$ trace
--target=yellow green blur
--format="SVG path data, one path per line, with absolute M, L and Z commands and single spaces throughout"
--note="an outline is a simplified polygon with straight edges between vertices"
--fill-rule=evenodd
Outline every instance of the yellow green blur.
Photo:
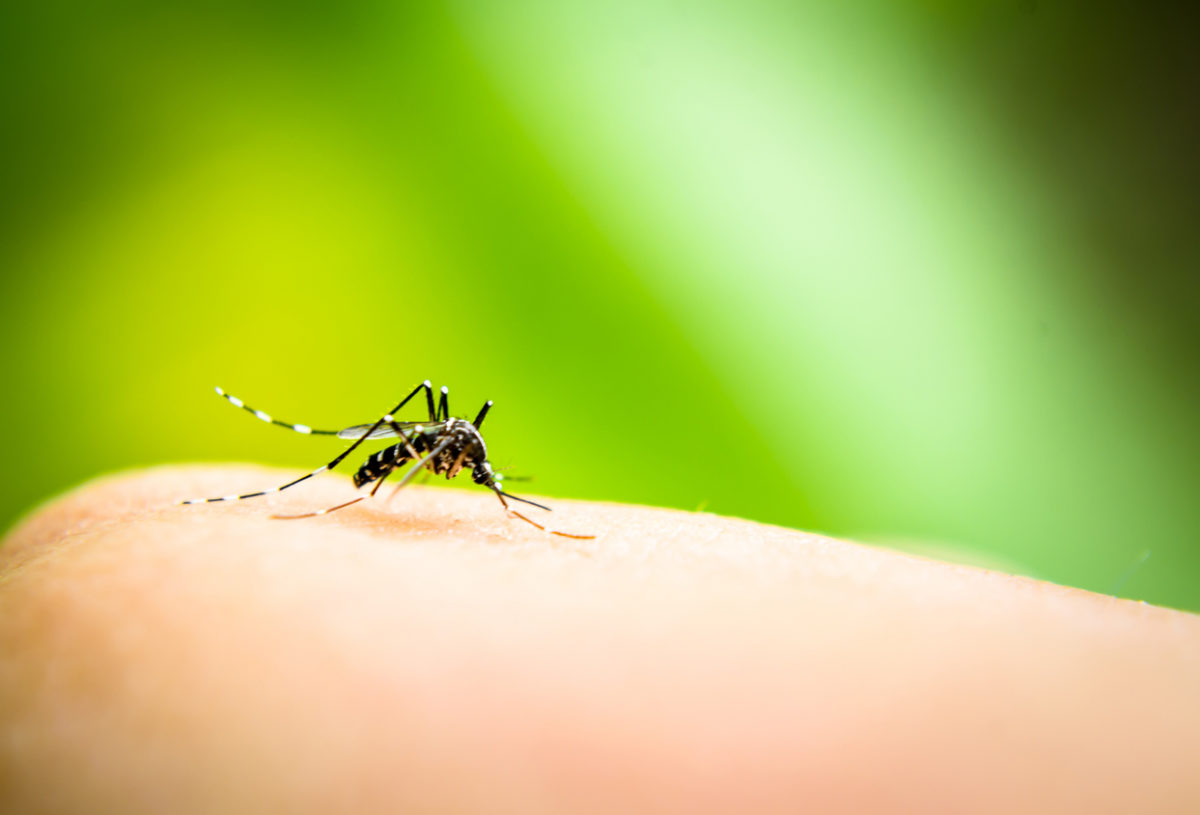
M 69 2 L 14 7 L 4 28 L 4 187 L 0 191 L 4 400 L 0 412 L 8 440 L 0 519 L 6 526 L 42 499 L 102 472 L 166 462 L 251 460 L 307 470 L 326 461 L 342 443 L 271 429 L 213 395 L 215 384 L 282 419 L 322 428 L 372 421 L 423 378 L 448 385 L 455 414 L 472 416 L 487 398 L 497 401 L 485 428 L 493 463 L 533 493 L 691 508 L 837 534 L 1176 606 L 1200 609 L 1197 389 L 1186 347 L 1188 304 L 1169 289 L 1195 271 L 1196 249 L 1171 228 L 1190 216 L 1170 175 L 1146 176 L 1137 162 L 1170 120 L 1139 124 L 1119 87 L 1105 97 L 1106 63 L 1073 72 L 1059 50 L 1120 41 L 1122 20 L 1097 18 L 1083 4 L 1050 11 L 1036 4 L 502 3 L 132 3 L 108 7 Z M 1138 282 L 1146 267 L 1118 248 L 1155 245 L 1153 290 Z M 1048 90 L 1019 71 L 1066 62 Z M 1098 167 L 1111 197 L 1080 191 Z

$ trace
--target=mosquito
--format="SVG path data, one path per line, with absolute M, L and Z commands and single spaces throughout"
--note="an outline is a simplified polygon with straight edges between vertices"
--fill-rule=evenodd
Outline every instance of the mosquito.
M 473 482 L 493 491 L 507 512 L 546 532 L 575 539 L 593 539 L 595 535 L 580 535 L 549 529 L 510 507 L 508 500 L 524 503 L 549 512 L 549 507 L 506 492 L 502 489 L 503 476 L 493 470 L 488 460 L 486 445 L 479 429 L 493 404 L 491 400 L 486 402 L 472 421 L 450 416 L 447 387 L 442 386 L 436 408 L 431 381 L 425 380 L 388 412 L 372 424 L 355 425 L 339 430 L 320 430 L 307 425 L 284 422 L 248 405 L 239 398 L 216 386 L 215 392 L 233 405 L 250 413 L 262 421 L 306 435 L 334 436 L 354 441 L 349 447 L 329 462 L 301 477 L 272 489 L 238 495 L 184 500 L 181 504 L 209 503 L 250 499 L 289 489 L 325 471 L 331 471 L 367 440 L 398 438 L 399 442 L 371 454 L 352 477 L 356 489 L 374 483 L 368 495 L 317 511 L 295 515 L 272 515 L 279 519 L 296 519 L 320 516 L 342 509 L 374 496 L 389 475 L 408 464 L 413 464 L 396 486 L 396 491 L 408 484 L 423 469 L 451 480 L 464 469 L 470 470 Z M 423 391 L 429 416 L 427 421 L 397 421 L 394 416 Z

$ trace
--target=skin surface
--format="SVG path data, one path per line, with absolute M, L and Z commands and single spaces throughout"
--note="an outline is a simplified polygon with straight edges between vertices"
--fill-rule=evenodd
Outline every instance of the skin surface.
M 387 505 L 379 498 L 321 518 L 278 522 L 270 512 L 302 512 L 342 502 L 354 494 L 346 479 L 325 475 L 304 488 L 240 503 L 176 507 L 179 498 L 253 491 L 288 480 L 292 473 L 248 467 L 160 469 L 97 481 L 42 508 L 14 531 L 0 551 L 0 812 L 522 812 L 1131 812 L 1200 812 L 1200 617 L 1035 581 L 935 562 L 784 529 L 702 514 L 554 500 L 554 513 L 529 514 L 555 528 L 598 535 L 594 541 L 553 537 L 504 514 L 488 492 L 409 487 Z

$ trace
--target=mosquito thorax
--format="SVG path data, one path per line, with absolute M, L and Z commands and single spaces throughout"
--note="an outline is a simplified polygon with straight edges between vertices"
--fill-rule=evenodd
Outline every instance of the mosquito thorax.
M 477 428 L 467 420 L 452 417 L 446 420 L 437 430 L 437 437 L 425 443 L 428 448 L 440 448 L 441 452 L 436 454 L 430 464 L 433 471 L 438 474 L 443 474 L 449 479 L 455 477 L 463 466 L 473 469 L 480 461 L 487 460 L 486 447 Z
M 438 440 L 442 440 L 448 437 L 452 440 L 450 446 L 457 452 L 467 450 L 469 455 L 475 459 L 487 459 L 486 445 L 478 429 L 469 420 L 458 418 L 449 418 L 438 434 Z

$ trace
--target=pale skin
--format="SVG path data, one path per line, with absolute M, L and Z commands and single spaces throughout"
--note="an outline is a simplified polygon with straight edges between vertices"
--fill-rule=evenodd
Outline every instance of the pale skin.
M 95 482 L 44 507 L 14 531 L 0 550 L 0 812 L 520 812 L 1200 812 L 1200 617 L 1007 575 L 939 563 L 808 534 L 704 514 L 556 500 L 537 519 L 596 540 L 553 537 L 505 514 L 489 491 L 409 487 L 387 505 L 380 496 L 318 519 L 271 521 L 271 512 L 302 512 L 340 503 L 355 495 L 346 478 L 326 474 L 292 490 L 238 503 L 177 506 L 178 498 L 252 491 L 287 481 L 294 473 L 247 467 L 161 468 Z

